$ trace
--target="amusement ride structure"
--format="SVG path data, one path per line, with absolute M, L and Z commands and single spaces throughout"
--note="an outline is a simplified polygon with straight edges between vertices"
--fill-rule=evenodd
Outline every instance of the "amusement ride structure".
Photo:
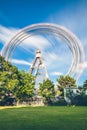
M 48 75 L 45 64 L 43 63 L 43 58 L 42 58 L 41 51 L 39 49 L 36 51 L 36 55 L 35 55 L 34 61 L 32 63 L 31 67 L 30 67 L 30 70 L 29 70 L 30 73 L 36 77 L 36 80 L 38 79 L 41 83 L 43 80 L 49 79 L 49 76 Z M 38 78 L 39 78 L 39 79 Z
M 1 55 L 5 57 L 7 61 L 8 60 L 11 60 L 12 56 L 12 55 L 19 44 L 20 44 L 26 39 L 30 37 L 39 34 L 37 33 L 44 34 L 52 34 L 52 35 L 60 38 L 66 41 L 66 43 L 70 50 L 72 55 L 72 61 L 71 65 L 66 74 L 67 75 L 69 75 L 73 77 L 74 77 L 77 81 L 83 71 L 83 68 L 80 68 L 80 71 L 77 71 L 79 67 L 83 63 L 85 59 L 84 50 L 82 45 L 77 37 L 70 31 L 64 27 L 59 25 L 48 23 L 41 23 L 39 24 L 34 24 L 24 28 L 17 33 L 3 48 L 1 52 Z M 30 73 L 33 74 L 33 72 L 35 76 L 38 76 L 40 73 L 40 69 L 41 69 L 45 70 L 41 73 L 45 73 L 45 79 L 49 77 L 48 76 L 47 72 L 46 67 L 43 62 L 41 54 L 41 52 L 42 51 L 38 50 L 36 51 L 36 55 L 34 60 L 30 68 Z M 34 65 L 38 64 L 37 65 L 37 66 Z M 35 72 L 34 70 L 35 68 Z

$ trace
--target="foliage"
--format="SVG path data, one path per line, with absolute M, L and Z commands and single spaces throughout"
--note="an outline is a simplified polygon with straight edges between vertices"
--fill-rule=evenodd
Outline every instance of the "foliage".
M 69 88 L 78 86 L 76 84 L 76 80 L 68 75 L 64 76 L 61 75 L 59 78 L 58 80 L 57 78 L 58 88 L 60 90 L 62 98 L 63 96 L 64 98 L 64 88 L 70 87 Z
M 78 95 L 74 97 L 72 101 L 72 104 L 79 106 L 87 106 L 87 95 L 82 96 L 84 95 Z
M 83 84 L 83 88 L 86 89 L 87 89 L 87 79 Z
M 67 104 L 64 98 L 60 98 L 60 99 L 52 103 L 54 104 L 51 105 L 56 106 L 66 106 Z
M 76 84 L 76 80 L 68 75 L 64 76 L 60 76 L 58 80 L 57 78 L 58 85 L 59 83 L 58 87 L 64 88 L 69 87 L 76 87 L 77 85 Z
M 5 105 L 7 101 L 8 102 L 7 100 L 11 101 L 11 103 L 14 97 L 16 100 L 22 101 L 28 99 L 28 98 L 33 96 L 34 94 L 34 76 L 30 75 L 32 74 L 26 73 L 24 72 L 26 71 L 20 71 L 16 68 L 18 67 L 13 66 L 10 62 L 6 61 L 5 60 L 4 58 L 0 56 L 0 100 L 2 103 L 2 104 L 4 103 Z
M 87 97 L 86 90 L 84 88 L 80 88 L 76 89 L 76 93 L 72 88 L 67 88 L 66 91 L 66 100 L 69 106 L 70 105 L 74 105 L 83 106 L 87 106 Z
M 19 84 L 15 89 L 15 94 L 18 100 L 19 98 L 22 102 L 24 100 L 28 100 L 28 98 L 30 98 L 34 96 L 34 77 L 29 73 L 25 73 L 24 71 L 20 71 L 18 77 L 19 75 Z
M 43 98 L 44 96 L 45 102 L 46 103 L 51 103 L 55 95 L 54 86 L 53 82 L 51 80 L 47 79 L 48 80 L 44 80 L 43 83 L 40 84 L 39 91 L 39 96 L 40 94 Z
M 12 65 L 10 62 L 6 61 L 5 60 L 1 55 L 0 58 L 0 105 L 14 105 L 14 102 L 17 101 L 23 102 L 24 101 L 29 101 L 30 98 L 31 100 L 35 93 L 35 87 L 34 89 L 35 83 L 35 77 L 33 76 L 29 73 L 27 73 L 24 71 L 23 70 L 19 71 L 17 67 Z M 58 105 L 65 104 L 66 104 L 64 100 L 64 88 L 69 88 L 68 90 L 67 97 L 71 100 L 71 104 L 80 105 L 87 105 L 87 80 L 85 81 L 83 85 L 83 89 L 81 88 L 79 88 L 76 95 L 73 94 L 71 87 L 76 87 L 76 80 L 71 77 L 67 75 L 65 76 L 60 76 L 58 80 L 57 78 L 58 86 L 58 88 L 56 89 L 54 89 L 54 85 L 52 81 L 48 79 L 43 81 L 44 82 L 40 84 L 39 91 L 39 95 L 43 97 L 46 104 L 53 104 L 55 98 L 53 97 L 61 97 L 60 101 L 59 99 L 58 101 Z
M 86 93 L 87 89 L 84 87 L 82 88 L 78 88 L 76 96 L 74 96 L 72 100 L 72 104 L 80 106 L 87 106 L 87 94 Z

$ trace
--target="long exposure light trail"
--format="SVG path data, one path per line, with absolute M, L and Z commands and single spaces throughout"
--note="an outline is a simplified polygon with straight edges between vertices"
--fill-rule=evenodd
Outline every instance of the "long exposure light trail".
M 84 62 L 85 58 L 84 50 L 82 45 L 78 38 L 70 31 L 64 27 L 59 25 L 48 23 L 41 23 L 39 24 L 34 24 L 26 27 L 21 30 L 6 44 L 3 48 L 1 52 L 1 54 L 7 59 L 5 60 L 10 60 L 12 56 L 13 53 L 17 47 L 22 42 L 26 39 L 34 35 L 37 35 L 39 33 L 43 34 L 47 33 L 51 33 L 56 36 L 59 37 L 61 37 L 61 39 L 65 40 L 72 54 L 72 62 L 70 67 L 67 73 L 66 72 L 66 76 L 67 74 L 74 77 L 78 80 L 78 79 L 80 76 L 83 70 L 83 68 L 78 72 L 77 70 L 80 64 L 82 64 Z

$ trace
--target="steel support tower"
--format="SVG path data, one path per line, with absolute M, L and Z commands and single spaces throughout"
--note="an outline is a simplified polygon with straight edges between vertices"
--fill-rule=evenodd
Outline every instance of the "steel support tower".
M 42 82 L 43 82 L 43 80 L 49 79 L 49 78 L 46 68 L 45 64 L 43 63 L 43 59 L 41 53 L 42 52 L 38 49 L 36 52 L 36 54 L 31 66 L 29 71 L 32 75 L 36 76 L 36 81 L 37 83 L 35 84 L 38 84 Z

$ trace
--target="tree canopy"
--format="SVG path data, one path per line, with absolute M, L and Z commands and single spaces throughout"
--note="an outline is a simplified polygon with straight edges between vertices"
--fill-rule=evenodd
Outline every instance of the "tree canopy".
M 12 65 L 10 62 L 7 61 L 6 62 L 4 58 L 0 56 L 0 100 L 3 101 L 7 98 L 9 97 L 13 97 L 17 100 L 18 100 L 22 101 L 27 99 L 31 97 L 33 97 L 34 93 L 34 80 L 36 78 L 29 73 L 24 72 L 26 71 L 20 70 L 22 71 L 18 70 L 18 68 L 17 67 Z
M 55 95 L 54 86 L 53 82 L 51 80 L 47 79 L 48 80 L 44 80 L 43 83 L 40 83 L 39 90 L 39 96 L 40 94 L 43 98 L 44 96 L 45 102 L 50 103 L 51 103 L 51 102 Z
M 60 76 L 58 80 L 57 78 L 58 86 L 62 88 L 71 87 L 76 87 L 77 85 L 76 84 L 76 80 L 68 75 L 64 76 Z
M 9 101 L 11 106 L 13 102 L 13 100 L 14 98 L 16 102 L 18 101 L 22 102 L 24 101 L 28 101 L 35 96 L 35 77 L 33 76 L 29 73 L 27 73 L 23 70 L 18 70 L 18 68 L 10 63 L 10 62 L 7 61 L 6 62 L 4 57 L 0 56 L 0 105 L 8 105 Z M 69 88 L 69 90 L 68 97 L 72 99 L 72 103 L 73 102 L 77 104 L 83 103 L 83 104 L 87 105 L 87 80 L 84 82 L 83 87 L 81 90 L 78 87 L 78 93 L 77 91 L 76 96 L 73 96 L 73 91 L 72 93 L 71 88 L 76 87 L 77 87 L 76 82 L 76 80 L 68 75 L 64 76 L 60 76 L 57 80 L 58 85 L 55 92 L 55 87 L 53 82 L 49 79 L 45 80 L 41 83 L 40 82 L 39 88 L 38 95 L 42 96 L 44 100 L 44 103 L 49 104 L 53 102 L 55 98 L 55 97 L 59 96 L 58 103 L 59 101 L 59 99 L 63 99 L 64 102 L 64 88 Z M 83 100 L 83 102 L 81 101 L 80 103 L 80 100 Z

